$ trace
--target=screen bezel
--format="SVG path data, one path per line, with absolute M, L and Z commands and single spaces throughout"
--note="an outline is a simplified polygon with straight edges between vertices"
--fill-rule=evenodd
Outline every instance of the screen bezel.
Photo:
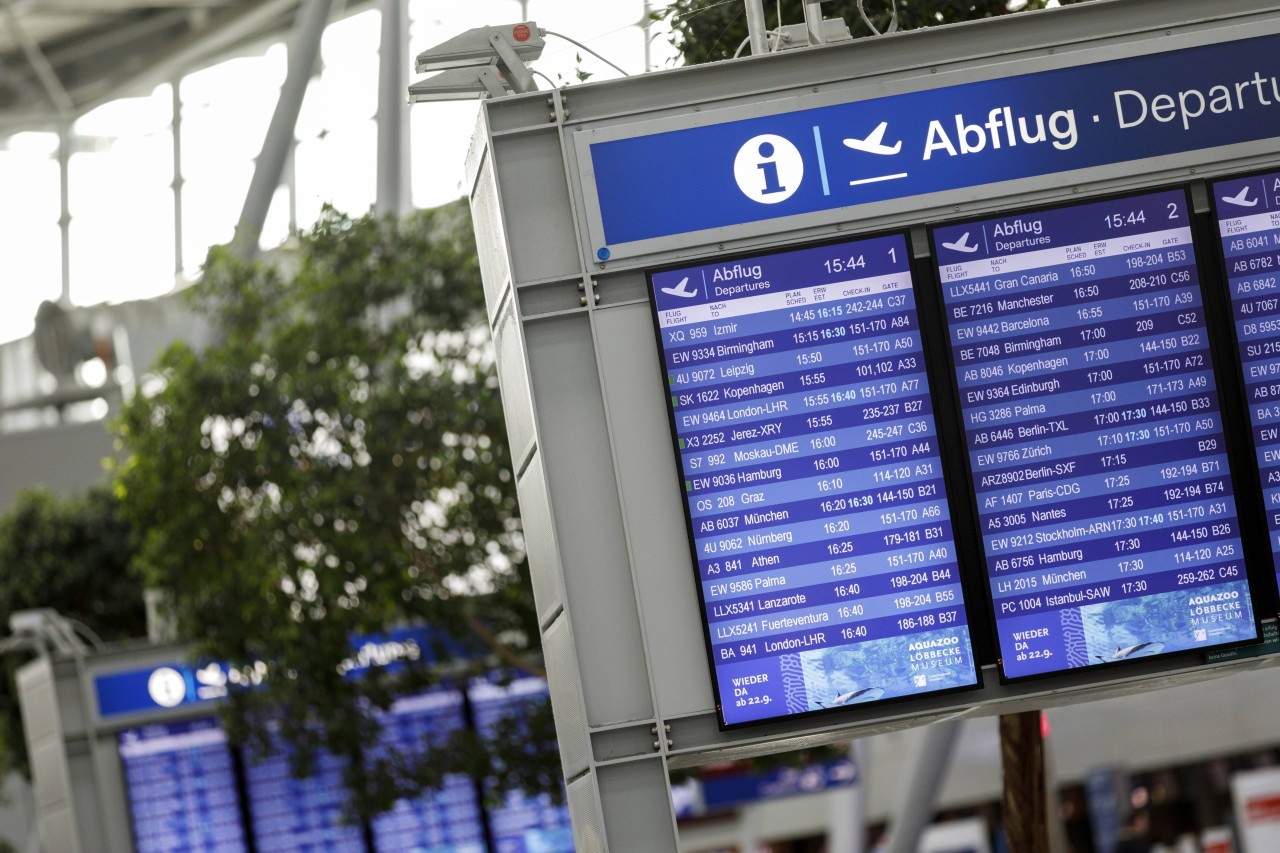
M 1257 458 L 1258 446 L 1255 439 L 1253 421 L 1249 412 L 1248 383 L 1244 366 L 1244 358 L 1236 324 L 1227 258 L 1223 244 L 1226 238 L 1221 234 L 1219 197 L 1215 189 L 1217 185 L 1226 182 L 1271 176 L 1280 178 L 1280 167 L 1232 174 L 1204 181 L 1209 203 L 1209 229 L 1215 262 L 1216 284 L 1226 312 L 1224 321 L 1229 331 L 1229 358 L 1234 367 L 1234 375 L 1239 387 L 1238 400 L 1243 429 L 1236 431 L 1246 433 L 1248 438 L 1243 441 L 1247 449 L 1247 478 L 1257 503 L 1260 538 L 1267 542 L 1267 547 L 1258 549 L 1265 557 L 1270 583 L 1262 585 L 1273 596 L 1267 604 L 1268 613 L 1275 616 L 1280 610 L 1280 546 L 1272 543 L 1267 515 L 1265 491 Z
M 243 788 L 243 781 L 240 777 L 239 757 L 236 749 L 232 747 L 225 730 L 216 716 L 206 715 L 179 719 L 161 720 L 120 728 L 114 732 L 114 741 L 123 784 L 122 788 L 126 805 L 130 839 L 136 850 L 138 843 L 138 821 L 135 814 L 133 791 L 127 768 L 130 760 L 120 751 L 125 734 L 156 728 L 165 729 L 171 733 L 174 728 L 209 723 L 224 736 L 223 747 L 226 751 L 230 764 L 231 789 L 235 798 L 235 808 L 239 823 L 242 842 L 247 845 L 251 843 L 247 809 L 248 804 Z
M 969 658 L 974 672 L 974 683 L 913 694 L 889 697 L 853 704 L 728 723 L 721 701 L 720 684 L 711 636 L 695 538 L 695 530 L 686 493 L 680 490 L 680 501 L 699 605 L 699 615 L 719 727 L 723 731 L 827 715 L 856 715 L 859 710 L 921 700 L 983 688 L 982 663 L 976 654 L 980 645 L 974 638 L 974 604 L 970 578 L 973 572 L 966 564 L 957 534 L 962 515 L 958 515 L 956 489 L 951 466 L 943 455 L 937 385 L 931 363 L 930 348 L 923 330 L 921 303 L 924 292 L 910 234 L 905 229 L 845 235 L 831 239 L 769 248 L 761 251 L 736 252 L 695 258 L 645 269 L 646 297 L 654 333 L 657 374 L 662 386 L 677 485 L 685 480 L 676 420 L 664 379 L 667 373 L 658 306 L 654 298 L 654 277 L 660 274 L 699 267 L 857 243 L 880 238 L 899 238 L 902 242 L 905 272 L 909 275 L 924 360 L 924 373 L 938 445 L 936 453 L 942 472 L 953 545 L 965 611 Z
M 1146 188 L 1136 191 L 1105 194 L 1051 204 L 1019 206 L 983 216 L 958 218 L 928 223 L 929 269 L 932 281 L 932 297 L 942 317 L 948 385 L 952 395 L 952 428 L 957 431 L 963 448 L 964 486 L 976 526 L 973 530 L 984 576 L 983 583 L 990 632 L 1000 684 L 1010 684 L 1057 678 L 1071 673 L 1108 671 L 1118 667 L 1137 665 L 1151 659 L 1175 659 L 1179 657 L 1203 657 L 1207 653 L 1258 644 L 1263 640 L 1257 583 L 1258 569 L 1240 507 L 1239 442 L 1227 428 L 1227 408 L 1236 402 L 1223 397 L 1223 380 L 1221 319 L 1210 309 L 1211 267 L 1205 260 L 1203 228 L 1199 228 L 1189 185 L 1180 183 Z M 1228 475 L 1232 483 L 1238 536 L 1240 540 L 1255 634 L 1254 638 L 1206 645 L 1138 657 L 1132 657 L 1015 676 L 1007 675 L 995 602 L 991 589 L 993 579 L 981 526 L 981 516 L 967 437 L 964 427 L 954 351 L 946 318 L 939 261 L 937 231 L 942 228 L 990 222 L 998 219 L 1084 207 L 1180 191 L 1183 196 L 1201 299 L 1205 310 L 1204 322 L 1225 451 L 1228 459 Z

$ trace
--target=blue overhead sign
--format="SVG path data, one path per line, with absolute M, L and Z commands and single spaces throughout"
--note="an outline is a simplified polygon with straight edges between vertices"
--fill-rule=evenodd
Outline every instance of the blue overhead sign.
M 1280 137 L 1280 35 L 1271 35 L 829 106 L 590 143 L 588 147 L 604 243 L 595 249 L 603 261 L 617 245 L 949 190 Z
M 94 681 L 100 717 L 104 719 L 129 714 L 162 710 L 224 699 L 231 688 L 257 686 L 266 678 L 267 668 L 261 661 L 237 668 L 221 662 L 209 662 L 201 666 L 185 662 L 174 661 L 153 667 L 112 672 L 96 675 Z M 338 664 L 339 672 L 354 679 L 372 668 L 394 670 L 410 662 L 432 659 L 432 634 L 425 628 L 405 628 L 379 634 L 353 638 L 351 656 Z

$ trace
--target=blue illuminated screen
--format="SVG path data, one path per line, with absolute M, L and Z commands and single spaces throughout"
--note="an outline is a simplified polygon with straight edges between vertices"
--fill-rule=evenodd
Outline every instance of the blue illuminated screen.
M 650 287 L 666 387 L 722 722 L 734 725 L 977 684 L 917 313 L 905 236 L 892 235 L 650 273 Z
M 1274 567 L 1280 577 L 1280 172 L 1217 182 L 1210 186 L 1224 259 L 1256 460 L 1261 483 Z
M 517 789 L 502 791 L 490 780 L 484 781 L 487 798 L 495 802 L 488 809 L 494 853 L 573 853 L 574 847 L 568 809 L 563 800 L 557 805 L 548 794 L 529 795 Z M 468 697 L 471 704 L 475 727 L 483 740 L 494 740 L 500 727 L 511 725 L 512 716 L 517 717 L 527 702 L 547 702 L 549 692 L 545 681 L 541 678 L 523 677 L 504 685 L 495 681 L 477 680 L 468 687 Z
M 1257 635 L 1230 477 L 1186 195 L 1175 190 L 937 227 L 932 233 L 971 474 L 1004 675 L 1015 678 L 1254 639 Z
M 247 754 L 245 764 L 246 784 L 251 813 L 251 827 L 256 850 L 262 853 L 365 853 L 366 849 L 362 827 L 344 818 L 348 793 L 341 780 L 345 765 L 344 760 L 322 749 L 317 751 L 313 776 L 303 779 L 294 778 L 290 769 L 290 755 L 283 743 L 279 743 L 272 754 L 265 756 Z
M 243 829 L 241 805 L 232 755 L 225 734 L 214 719 L 154 725 L 124 730 L 118 736 L 119 752 L 123 768 L 133 825 L 135 849 L 140 853 L 205 853 L 241 853 L 247 848 Z
M 372 825 L 375 849 L 380 853 L 416 853 L 423 850 L 447 853 L 486 853 L 477 786 L 466 774 L 451 773 L 445 775 L 439 788 L 413 800 L 399 800 L 393 809 L 374 818 Z M 458 690 L 440 689 L 397 700 L 381 719 L 383 731 L 373 757 L 389 754 L 414 755 L 430 745 L 441 746 L 455 732 L 466 727 L 462 695 Z

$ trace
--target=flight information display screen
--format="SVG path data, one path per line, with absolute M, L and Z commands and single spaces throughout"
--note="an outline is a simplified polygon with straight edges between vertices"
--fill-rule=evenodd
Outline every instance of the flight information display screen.
M 937 227 L 932 233 L 986 562 L 1004 676 L 1014 678 L 1253 639 L 1258 635 L 1240 541 L 1185 191 L 1175 190 Z
M 1280 172 L 1216 182 L 1210 186 L 1225 266 L 1257 465 L 1259 472 L 1275 570 L 1280 576 Z
M 224 732 L 215 720 L 207 719 L 188 722 L 161 724 L 124 730 L 117 736 L 133 822 L 135 849 L 140 853 L 240 853 L 247 849 L 233 759 Z
M 573 853 L 574 847 L 568 808 L 565 804 L 556 805 L 548 794 L 530 796 L 519 790 L 499 791 L 486 779 L 486 798 L 497 803 L 488 808 L 493 846 L 492 853 Z M 526 677 L 516 679 L 505 685 L 486 680 L 477 680 L 467 689 L 476 729 L 482 739 L 493 740 L 501 726 L 509 726 L 511 715 L 518 715 L 527 702 L 547 702 L 549 697 L 548 685 L 542 678 Z
M 649 273 L 651 295 L 722 724 L 727 726 L 978 684 L 960 579 L 905 237 L 897 234 Z
M 400 800 L 392 810 L 373 818 L 372 828 L 377 853 L 414 853 L 425 850 L 453 853 L 486 853 L 483 824 L 476 783 L 466 774 L 445 774 L 440 788 L 412 801 Z M 467 727 L 462 692 L 452 689 L 440 689 L 397 700 L 381 718 L 383 730 L 375 755 L 383 751 L 404 755 L 419 753 L 427 746 L 442 746 L 454 732 Z
M 343 818 L 348 794 L 342 780 L 344 760 L 322 750 L 316 756 L 314 774 L 307 779 L 297 779 L 291 774 L 288 754 L 282 744 L 269 756 L 246 755 L 245 772 L 255 848 L 260 853 L 366 853 L 363 828 Z

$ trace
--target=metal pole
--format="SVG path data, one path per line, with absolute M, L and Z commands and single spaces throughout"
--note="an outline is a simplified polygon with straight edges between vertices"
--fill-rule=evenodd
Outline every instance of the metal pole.
M 180 90 L 180 78 L 175 78 L 171 84 L 172 96 L 171 106 L 172 112 L 171 124 L 173 159 L 173 177 L 172 184 L 174 219 L 175 285 L 182 280 L 184 271 L 183 228 L 183 184 L 181 131 L 182 133 L 182 104 Z
M 298 196 L 297 185 L 297 175 L 296 162 L 297 142 L 295 138 L 292 144 L 286 161 L 284 178 L 288 191 L 288 226 L 290 235 L 299 233 L 297 201 Z
M 59 126 L 59 137 L 58 160 L 60 183 L 60 215 L 59 219 L 61 259 L 61 282 L 60 303 L 65 306 L 70 306 L 71 265 L 70 254 L 70 233 L 71 217 L 69 201 L 69 164 L 73 142 L 72 125 L 68 122 Z
M 857 794 L 851 819 L 857 829 L 856 846 L 851 848 L 852 853 L 862 853 L 866 843 L 866 813 L 870 787 L 870 781 L 868 773 L 870 751 L 867 743 L 863 738 L 852 742 L 850 752 L 855 764 L 857 774 L 856 785 Z
M 1003 781 L 1002 814 L 1010 849 L 1022 853 L 1050 853 L 1049 815 L 1046 786 L 1045 759 L 1041 712 L 1031 711 L 1003 715 L 999 717 Z
M 643 35 L 643 52 L 644 72 L 647 73 L 652 70 L 651 61 L 651 28 L 653 22 L 651 16 L 651 0 L 644 0 L 642 14 L 641 26 Z
M 768 53 L 767 34 L 767 27 L 763 5 L 763 0 L 745 0 L 745 8 L 752 56 L 760 56 Z
M 4 0 L 3 9 L 11 35 L 22 50 L 30 66 L 43 87 L 50 102 L 59 115 L 69 120 L 75 109 L 74 101 L 60 80 L 54 68 L 42 50 L 37 40 L 31 37 L 26 31 L 13 7 L 13 0 Z
M 823 28 L 823 14 L 821 8 L 821 0 L 804 0 L 803 10 L 808 37 L 810 45 L 819 45 L 825 43 Z
M 262 228 L 276 188 L 280 182 L 284 165 L 292 146 L 297 117 L 308 85 L 316 66 L 321 38 L 328 20 L 333 0 L 312 0 L 300 8 L 289 50 L 287 76 L 264 140 L 236 230 L 231 248 L 242 258 L 249 259 L 256 254 Z
M 938 793 L 946 776 L 962 721 L 955 719 L 935 723 L 923 729 L 923 739 L 915 763 L 897 800 L 901 805 L 898 816 L 893 820 L 884 853 L 916 853 L 922 832 L 931 821 Z
M 407 210 L 404 188 L 408 182 L 407 133 L 407 103 L 404 94 L 408 84 L 408 67 L 406 37 L 407 21 L 407 0 L 380 0 L 381 34 L 377 126 L 377 182 L 376 211 L 378 215 L 402 216 Z

